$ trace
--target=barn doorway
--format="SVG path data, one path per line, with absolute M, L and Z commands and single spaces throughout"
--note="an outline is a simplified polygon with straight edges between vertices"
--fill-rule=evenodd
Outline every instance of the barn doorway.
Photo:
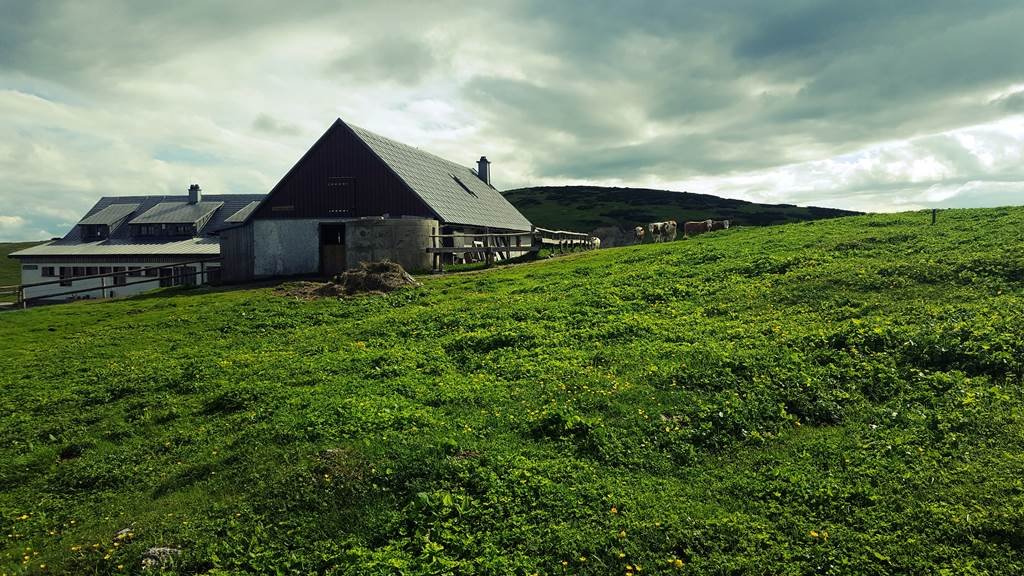
M 332 224 L 320 224 L 320 271 L 322 276 L 330 277 L 347 269 L 346 262 L 345 229 L 345 224 L 332 223 Z

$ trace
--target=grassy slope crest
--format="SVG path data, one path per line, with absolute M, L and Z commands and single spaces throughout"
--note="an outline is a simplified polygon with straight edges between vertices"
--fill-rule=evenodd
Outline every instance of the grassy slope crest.
M 605 250 L 479 273 L 426 278 L 423 286 L 385 296 L 308 302 L 285 299 L 267 289 L 169 292 L 123 301 L 74 304 L 0 314 L 0 538 L 0 572 L 110 574 L 138 571 L 146 548 L 167 545 L 183 550 L 173 570 L 180 573 L 479 574 L 789 574 L 1022 574 L 1024 434 L 1024 208 L 944 211 L 934 227 L 925 213 L 867 216 L 723 232 L 679 242 Z

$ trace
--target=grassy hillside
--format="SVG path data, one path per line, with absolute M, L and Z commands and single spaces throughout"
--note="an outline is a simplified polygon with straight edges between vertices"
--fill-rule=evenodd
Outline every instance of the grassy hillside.
M 728 219 L 740 225 L 767 225 L 852 215 L 857 213 L 835 209 L 787 205 L 760 204 L 703 194 L 644 189 L 585 186 L 564 186 L 560 187 L 536 187 L 511 190 L 503 194 L 535 225 L 546 228 L 580 231 L 589 231 L 602 226 L 616 226 L 628 230 L 637 225 L 673 219 L 678 221 L 712 219 Z
M 483 574 L 1007 574 L 1024 573 L 1024 208 L 944 211 L 934 227 L 925 213 L 869 216 L 722 232 L 679 242 L 597 251 L 515 267 L 426 279 L 423 286 L 385 296 L 308 302 L 284 299 L 269 289 L 167 293 L 126 301 L 72 304 L 0 314 L 0 535 L 0 572 L 135 573 L 150 546 L 178 547 L 180 573 Z
M 39 244 L 41 242 L 0 242 L 0 286 L 14 285 L 21 283 L 21 273 L 19 261 L 8 258 L 8 254 Z M 14 300 L 14 296 L 0 295 L 0 302 Z

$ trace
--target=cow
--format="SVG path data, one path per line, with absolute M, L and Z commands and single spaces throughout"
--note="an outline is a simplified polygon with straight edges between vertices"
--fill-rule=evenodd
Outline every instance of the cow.
M 730 225 L 729 220 L 713 220 L 711 230 L 717 230 L 728 229 Z
M 695 221 L 685 222 L 683 227 L 684 237 L 688 237 L 710 231 L 712 228 L 712 220 L 704 220 L 702 221 Z
M 652 242 L 674 241 L 677 234 L 677 223 L 673 220 L 663 222 L 657 222 L 648 224 L 648 230 L 652 238 Z
M 639 244 L 643 243 L 644 238 L 645 234 L 645 230 L 643 226 L 636 226 L 634 229 L 634 237 L 635 243 Z

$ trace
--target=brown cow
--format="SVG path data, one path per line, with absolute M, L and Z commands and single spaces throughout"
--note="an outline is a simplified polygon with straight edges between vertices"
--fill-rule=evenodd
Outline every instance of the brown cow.
M 702 221 L 695 221 L 685 222 L 683 227 L 684 237 L 687 237 L 704 233 L 710 231 L 712 228 L 712 220 L 706 220 Z
M 728 229 L 730 225 L 729 220 L 716 220 L 712 221 L 712 225 L 711 230 L 717 230 Z
M 634 229 L 634 235 L 635 243 L 640 244 L 642 243 L 645 235 L 645 230 L 643 226 L 636 226 Z

